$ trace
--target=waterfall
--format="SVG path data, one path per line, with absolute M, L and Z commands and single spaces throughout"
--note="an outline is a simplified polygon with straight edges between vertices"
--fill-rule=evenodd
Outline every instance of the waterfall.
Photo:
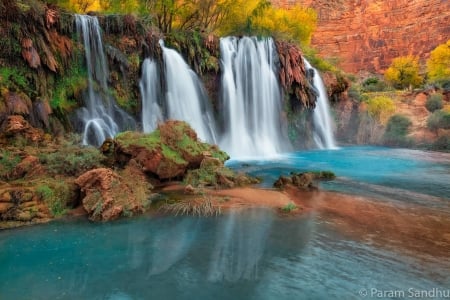
M 143 131 L 147 133 L 151 132 L 155 130 L 158 122 L 163 121 L 163 117 L 161 109 L 158 103 L 158 98 L 160 94 L 159 87 L 159 75 L 157 66 L 156 62 L 148 58 L 144 60 L 142 67 L 142 76 L 139 84 L 142 100 L 142 119 Z
M 221 97 L 223 110 L 224 132 L 219 145 L 232 156 L 270 156 L 281 152 L 287 144 L 284 137 L 281 122 L 281 92 L 277 78 L 274 60 L 278 58 L 273 40 L 271 38 L 259 40 L 254 37 L 245 37 L 241 38 L 231 37 L 225 37 L 220 40 L 222 75 L 222 93 Z
M 97 146 L 101 145 L 106 138 L 113 137 L 122 129 L 131 129 L 135 127 L 135 123 L 132 117 L 127 114 L 117 106 L 113 98 L 109 95 L 107 82 L 108 74 L 108 67 L 104 52 L 100 28 L 97 17 L 84 15 L 76 15 L 75 18 L 77 31 L 84 45 L 86 65 L 88 74 L 88 89 L 85 98 L 85 106 L 76 112 L 83 125 L 83 144 L 89 144 Z
M 163 41 L 159 41 L 163 52 L 163 56 L 165 69 L 166 83 L 166 99 L 168 118 L 173 119 L 187 121 L 197 133 L 200 139 L 214 143 L 216 142 L 214 121 L 206 94 L 202 84 L 195 72 L 191 70 L 182 57 L 177 51 L 165 47 Z
M 337 149 L 334 137 L 333 128 L 333 122 L 331 117 L 329 103 L 325 86 L 321 77 L 318 71 L 314 68 L 311 65 L 305 58 L 304 62 L 307 69 L 313 69 L 313 83 L 319 94 L 317 100 L 313 115 L 314 129 L 314 140 L 317 146 L 321 149 Z

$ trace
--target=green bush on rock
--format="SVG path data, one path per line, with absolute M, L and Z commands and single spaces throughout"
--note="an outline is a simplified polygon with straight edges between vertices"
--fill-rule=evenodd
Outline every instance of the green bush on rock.
M 103 166 L 103 162 L 105 158 L 99 150 L 93 147 L 88 146 L 84 147 L 75 145 L 65 145 L 56 151 L 49 153 L 41 153 L 39 157 L 40 161 L 46 168 L 49 173 L 54 175 L 57 174 L 63 174 L 71 176 L 77 176 L 89 170 Z
M 386 130 L 383 137 L 385 144 L 391 146 L 401 146 L 399 147 L 407 146 L 411 144 L 411 140 L 407 138 L 407 134 L 409 133 L 410 127 L 412 123 L 410 119 L 404 115 L 396 114 L 390 118 L 387 124 Z
M 227 154 L 219 149 L 216 145 L 212 145 L 199 141 L 195 132 L 186 122 L 170 120 L 159 125 L 155 131 L 149 134 L 137 132 L 125 132 L 118 134 L 114 142 L 115 161 L 120 164 L 125 164 L 131 159 L 135 159 L 145 172 L 150 173 L 156 176 L 160 179 L 166 179 L 175 178 L 184 175 L 187 170 L 199 168 L 202 161 L 205 157 L 210 156 L 217 159 L 222 163 L 230 157 Z
M 433 112 L 435 111 L 443 108 L 443 104 L 442 101 L 443 97 L 442 94 L 432 94 L 434 95 L 430 95 L 427 100 L 425 105 L 427 109 L 429 112 Z

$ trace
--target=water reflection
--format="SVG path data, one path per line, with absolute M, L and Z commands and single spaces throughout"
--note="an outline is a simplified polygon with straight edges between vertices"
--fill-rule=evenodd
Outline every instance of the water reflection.
M 412 287 L 425 288 L 444 287 L 450 285 L 450 266 L 431 260 L 415 259 L 384 250 L 342 235 L 335 225 L 325 222 L 322 216 L 309 213 L 295 217 L 280 217 L 271 210 L 251 209 L 238 212 L 231 212 L 215 218 L 173 217 L 144 217 L 105 224 L 97 224 L 70 222 L 56 223 L 17 230 L 0 232 L 0 299 L 230 299 L 259 299 L 328 298 L 355 299 L 357 291 L 362 287 L 384 287 L 393 289 Z
M 211 256 L 211 261 L 208 275 L 208 279 L 212 281 L 220 281 L 224 280 L 231 281 L 237 281 L 243 279 L 256 279 L 258 274 L 258 264 L 262 257 L 264 252 L 269 230 L 271 228 L 273 219 L 273 214 L 270 210 L 254 209 L 249 209 L 245 214 L 245 218 L 239 217 L 236 212 L 228 213 L 225 217 L 220 219 L 217 226 L 214 250 Z

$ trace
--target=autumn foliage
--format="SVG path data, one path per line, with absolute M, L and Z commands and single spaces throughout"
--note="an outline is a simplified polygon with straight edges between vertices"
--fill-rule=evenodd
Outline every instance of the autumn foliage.
M 414 56 L 409 55 L 395 58 L 392 62 L 390 66 L 386 71 L 384 75 L 387 82 L 391 83 L 394 87 L 399 88 L 408 88 L 415 87 L 421 84 L 423 80 L 419 73 L 419 67 L 418 58 Z
M 450 80 L 450 39 L 447 42 L 438 46 L 430 53 L 430 57 L 427 62 L 428 77 L 430 81 L 435 82 L 445 80 Z
M 85 13 L 89 11 L 99 11 L 107 13 L 131 13 L 148 16 L 153 24 L 166 34 L 176 30 L 193 30 L 221 35 L 254 35 L 275 36 L 302 45 L 308 45 L 316 25 L 317 15 L 313 9 L 297 5 L 288 9 L 273 7 L 270 1 L 262 0 L 144 0 L 50 0 L 58 5 L 79 13 Z

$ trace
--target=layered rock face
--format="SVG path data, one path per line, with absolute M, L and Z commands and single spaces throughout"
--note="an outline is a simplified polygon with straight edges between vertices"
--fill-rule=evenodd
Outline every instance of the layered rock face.
M 312 45 L 318 50 L 321 57 L 338 57 L 341 68 L 348 72 L 357 73 L 361 71 L 382 72 L 389 66 L 393 58 L 410 54 L 417 55 L 422 59 L 427 59 L 430 51 L 450 38 L 450 1 L 441 0 L 306 0 L 281 0 L 272 2 L 276 5 L 287 7 L 291 5 L 298 4 L 314 8 L 318 14 L 318 24 L 312 39 Z

